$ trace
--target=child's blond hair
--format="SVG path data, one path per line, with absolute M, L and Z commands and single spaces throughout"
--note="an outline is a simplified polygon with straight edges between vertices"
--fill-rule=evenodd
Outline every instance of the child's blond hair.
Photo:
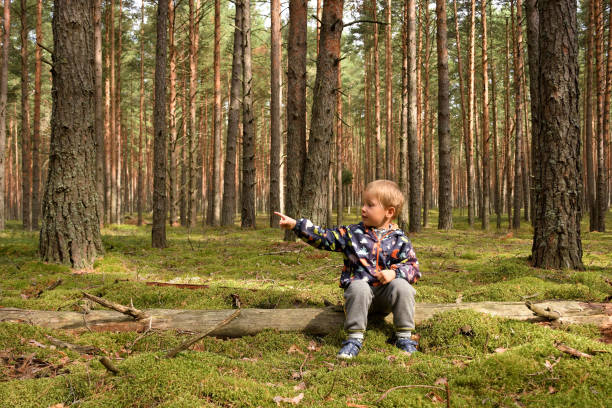
M 391 207 L 395 208 L 395 214 L 393 218 L 397 217 L 401 212 L 404 202 L 404 197 L 398 185 L 393 181 L 381 179 L 370 182 L 365 188 L 364 192 L 367 192 L 373 195 L 378 199 L 385 209 Z

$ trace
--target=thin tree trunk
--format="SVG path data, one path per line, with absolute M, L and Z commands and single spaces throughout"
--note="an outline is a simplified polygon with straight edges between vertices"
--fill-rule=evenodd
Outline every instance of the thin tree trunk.
M 188 170 L 188 223 L 189 227 L 195 227 L 197 217 L 196 194 L 196 177 L 197 173 L 196 164 L 197 144 L 198 140 L 197 115 L 197 102 L 196 102 L 198 83 L 198 55 L 199 49 L 198 45 L 199 41 L 199 21 L 198 12 L 200 8 L 200 0 L 189 0 L 189 36 L 190 40 L 189 59 L 189 121 L 188 156 L 189 161 Z
M 386 149 L 385 170 L 386 178 L 390 180 L 393 178 L 393 151 L 392 118 L 392 62 L 391 39 L 391 32 L 392 28 L 391 23 L 391 0 L 386 0 L 385 19 L 387 23 L 385 27 L 386 37 L 385 45 L 386 55 L 385 61 L 386 103 Z
M 337 87 L 337 72 L 340 53 L 340 42 L 343 25 L 342 20 L 343 0 L 327 0 L 323 7 L 319 57 L 317 63 L 317 70 L 313 94 L 313 103 L 311 123 L 311 130 L 308 145 L 308 152 L 303 181 L 301 202 L 302 214 L 319 225 L 325 222 L 327 218 L 327 194 L 328 172 L 330 160 L 330 145 L 333 141 L 334 118 Z
M 512 198 L 512 185 L 510 177 L 511 162 L 510 161 L 511 154 L 510 145 L 510 107 L 509 103 L 510 95 L 510 76 L 509 72 L 510 50 L 510 40 L 508 19 L 506 18 L 506 24 L 505 59 L 505 64 L 504 87 L 505 91 L 504 110 L 505 115 L 504 126 L 504 173 L 506 189 L 506 206 L 508 217 L 508 228 L 512 230 Z
M 381 179 L 385 177 L 381 129 L 380 95 L 380 74 L 379 51 L 378 49 L 379 45 L 378 24 L 372 24 L 373 34 L 373 48 L 372 50 L 374 58 L 374 83 L 375 115 L 375 134 L 376 168 L 375 179 Z M 373 21 L 377 21 L 377 0 L 372 0 L 372 17 Z
M 10 0 L 4 0 L 2 43 L 2 55 L 0 63 L 0 231 L 5 229 L 6 220 L 8 217 L 8 212 L 5 212 L 5 191 L 4 187 L 5 181 L 5 167 L 11 168 L 10 158 L 7 167 L 5 163 L 6 133 L 7 93 L 8 73 L 8 55 L 10 44 Z M 17 152 L 15 148 L 14 157 L 17 158 Z M 15 191 L 15 188 L 9 191 Z M 17 170 L 16 164 L 14 169 Z
M 538 156 L 535 162 L 540 168 L 535 174 L 542 179 L 536 181 L 536 210 L 532 253 L 533 265 L 537 267 L 558 269 L 562 268 L 583 269 L 580 230 L 581 208 L 580 192 L 581 187 L 580 136 L 579 125 L 578 50 L 576 8 L 576 0 L 538 0 L 540 66 L 538 80 L 540 88 L 539 107 L 540 130 L 538 141 L 540 145 L 537 151 Z
M 115 192 L 116 209 L 115 216 L 115 222 L 118 224 L 122 222 L 122 215 L 123 211 L 122 204 L 122 192 L 124 187 L 122 181 L 122 171 L 123 167 L 122 158 L 122 150 L 124 143 L 123 137 L 124 133 L 122 126 L 121 91 L 121 67 L 122 45 L 122 26 L 123 8 L 122 10 L 123 1 L 119 0 L 119 11 L 117 27 L 117 32 L 118 42 L 115 50 L 117 54 L 115 59 L 116 67 L 115 108 L 115 116 L 114 120 L 115 132 L 115 146 L 116 150 L 115 157 L 116 161 Z
M 610 169 L 608 163 L 608 159 L 610 144 L 610 107 L 612 92 L 612 18 L 609 17 L 608 46 L 608 51 L 606 67 L 606 82 L 604 98 L 603 121 L 603 133 L 601 142 L 602 146 L 602 159 L 603 163 L 602 170 L 601 195 L 602 199 L 598 201 L 599 211 L 599 231 L 605 231 L 605 217 L 608 211 L 608 182 Z
M 473 149 L 474 125 L 475 118 L 474 105 L 474 76 L 475 66 L 474 62 L 475 46 L 475 6 L 476 0 L 471 0 L 470 25 L 469 50 L 468 83 L 468 131 L 464 140 L 465 144 L 467 179 L 468 211 L 468 222 L 470 227 L 474 227 L 475 205 Z
M 595 32 L 595 72 L 596 98 L 597 102 L 596 107 L 596 157 L 597 167 L 596 190 L 597 221 L 596 223 L 597 231 L 605 231 L 605 205 L 604 200 L 605 184 L 604 175 L 605 171 L 604 154 L 604 130 L 603 119 L 604 111 L 605 75 L 603 58 L 604 52 L 604 36 L 603 9 L 602 0 L 594 0 Z
M 221 95 L 220 60 L 220 0 L 215 0 L 214 29 L 214 46 L 213 59 L 214 81 L 213 129 L 214 150 L 213 159 L 213 175 L 211 180 L 212 186 L 212 197 L 208 198 L 212 201 L 212 219 L 207 220 L 209 225 L 220 225 L 221 201 L 221 148 L 221 122 L 222 118 Z M 249 3 L 244 2 L 245 12 L 246 19 L 246 9 Z
M 407 40 L 408 48 L 408 114 L 407 121 L 410 189 L 409 232 L 418 232 L 422 229 L 421 222 L 421 204 L 422 202 L 420 176 L 420 157 L 418 144 L 417 121 L 417 56 L 416 37 L 415 32 L 417 23 L 416 19 L 415 0 L 407 0 L 408 6 Z
M 41 193 L 40 188 L 40 159 L 39 152 L 41 143 L 40 124 L 41 86 L 41 81 L 42 49 L 37 45 L 35 47 L 35 74 L 34 97 L 34 112 L 32 146 L 32 196 L 31 219 L 32 229 L 36 230 L 40 227 L 38 223 L 41 209 L 40 206 L 40 197 Z M 42 0 L 37 0 L 36 17 L 36 42 L 41 45 L 43 41 L 42 34 Z
M 337 220 L 336 225 L 342 225 L 343 221 L 343 188 L 342 179 L 343 165 L 344 161 L 342 157 L 343 151 L 343 121 L 342 90 L 341 67 L 341 63 L 338 61 L 337 80 L 338 91 L 336 94 L 336 118 L 337 116 L 336 125 L 336 202 Z
M 490 138 L 489 125 L 489 108 L 488 81 L 487 38 L 487 12 L 486 10 L 487 2 L 482 0 L 481 5 L 482 43 L 482 65 L 483 97 L 482 110 L 483 108 L 482 131 L 482 173 L 483 177 L 482 184 L 483 207 L 482 214 L 482 229 L 487 230 L 489 226 L 490 185 L 490 171 L 489 142 Z
M 439 164 L 439 212 L 438 229 L 448 230 L 452 228 L 452 184 L 450 123 L 449 100 L 450 93 L 449 86 L 448 59 L 447 34 L 446 5 L 446 0 L 436 0 L 437 35 L 436 39 L 438 59 L 438 112 Z
M 21 0 L 20 4 L 21 34 L 21 129 L 22 151 L 22 220 L 24 229 L 28 230 L 32 229 L 31 213 L 32 185 L 32 143 L 30 139 L 30 124 L 29 89 L 28 85 L 29 81 L 28 58 L 28 36 L 26 0 Z
M 252 75 L 251 46 L 251 21 L 250 0 L 240 0 L 243 8 L 243 24 L 242 28 L 243 38 L 243 167 L 242 192 L 241 196 L 242 200 L 241 223 L 242 228 L 256 228 L 255 194 L 256 182 L 255 157 L 255 135 L 254 131 Z
M 105 205 L 105 182 L 106 146 L 105 141 L 104 118 L 103 72 L 102 65 L 102 29 L 101 12 L 102 0 L 93 0 L 94 47 L 95 87 L 95 96 L 96 100 L 95 109 L 95 119 L 96 149 L 96 189 L 99 200 L 99 219 L 101 227 L 104 223 Z M 41 39 L 36 42 L 42 42 L 42 32 Z
M 273 213 L 281 210 L 280 192 L 281 186 L 280 180 L 281 176 L 281 136 L 282 132 L 281 115 L 281 89 L 280 85 L 281 77 L 281 15 L 280 0 L 271 0 L 271 80 L 270 117 L 270 156 L 269 189 L 269 223 L 270 227 L 278 227 L 279 217 Z
M 431 41 L 429 28 L 430 24 L 429 0 L 425 1 L 425 16 L 423 26 L 425 34 L 425 50 L 424 63 L 423 67 L 424 71 L 423 98 L 423 120 L 422 124 L 423 144 L 423 195 L 422 202 L 423 214 L 422 218 L 424 227 L 428 227 L 428 211 L 430 206 L 431 188 L 431 163 L 429 159 L 431 146 L 430 139 L 432 135 L 429 124 L 430 102 L 429 93 L 430 77 L 429 70 Z
M 95 115 L 94 67 L 92 63 L 94 58 L 92 14 L 91 3 L 84 0 L 55 0 L 52 23 L 54 48 L 53 59 L 53 72 L 51 136 L 49 169 L 43 206 L 42 228 L 40 233 L 39 252 L 43 261 L 69 264 L 76 269 L 91 268 L 97 254 L 103 253 L 98 218 L 98 201 L 95 182 L 95 133 L 92 125 Z
M 494 62 L 491 54 L 489 61 L 491 73 L 492 89 L 492 101 L 493 127 L 493 161 L 494 183 L 494 207 L 496 215 L 496 227 L 499 231 L 501 227 L 501 215 L 502 209 L 500 185 L 500 176 L 499 172 L 500 168 L 500 161 L 499 148 L 497 107 L 497 92 Z
M 407 121 L 408 109 L 408 50 L 407 45 L 408 6 L 408 2 L 404 0 L 403 5 L 402 30 L 402 68 L 401 95 L 402 99 L 401 116 L 400 146 L 399 167 L 399 186 L 404 197 L 408 197 L 408 189 L 409 185 L 408 178 L 408 125 Z M 404 205 L 398 219 L 399 227 L 406 230 L 408 226 L 408 205 Z
M 170 226 L 178 226 L 178 215 L 179 211 L 178 204 L 179 191 L 178 178 L 178 148 L 177 143 L 178 139 L 177 120 L 176 107 L 177 93 L 176 89 L 177 73 L 176 61 L 177 61 L 175 42 L 175 16 L 174 1 L 168 1 L 168 24 L 169 46 L 169 90 L 168 94 L 169 98 L 169 141 L 168 145 L 169 155 L 169 170 L 168 174 L 169 182 L 169 194 L 168 201 Z
M 145 108 L 144 103 L 145 99 L 144 86 L 144 2 L 141 2 L 141 15 L 140 38 L 140 78 L 139 101 L 139 131 L 138 154 L 137 195 L 137 213 L 138 211 L 137 225 L 141 226 L 143 223 L 144 187 L 143 172 L 143 138 L 145 130 L 144 115 Z
M 522 17 L 522 13 L 521 0 L 516 0 L 516 19 L 513 18 L 513 24 L 514 74 L 515 102 L 515 151 L 514 184 L 513 215 L 512 229 L 519 229 L 521 220 L 520 214 L 522 199 L 522 146 L 522 132 L 523 128 L 522 119 L 523 110 L 522 101 L 523 101 L 522 94 L 521 76 L 523 71 L 522 66 L 522 29 L 521 25 Z M 514 7 L 511 7 L 513 16 L 514 18 Z
M 290 0 L 289 7 L 290 16 L 289 21 L 288 51 L 287 92 L 287 184 L 285 210 L 291 216 L 297 216 L 300 208 L 300 194 L 306 156 L 306 73 L 307 51 L 307 0 Z M 286 231 L 284 241 L 295 241 L 295 234 L 291 231 Z
M 154 104 L 154 176 L 153 209 L 152 246 L 156 248 L 163 248 L 167 247 L 166 236 L 166 214 L 167 210 L 166 185 L 166 157 L 167 147 L 166 124 L 166 75 L 167 39 L 168 0 L 158 0 L 157 17 L 157 31 L 156 52 Z
M 236 159 L 237 141 L 239 132 L 242 92 L 242 75 L 243 71 L 242 60 L 242 17 L 243 7 L 237 3 L 235 11 L 233 57 L 231 82 L 226 145 L 226 156 L 224 174 L 223 200 L 221 225 L 226 226 L 230 226 L 234 225 L 236 210 Z
M 589 0 L 589 9 L 587 31 L 587 47 L 585 61 L 585 67 L 586 71 L 585 76 L 585 85 L 586 89 L 585 96 L 585 156 L 586 164 L 587 206 L 589 212 L 589 231 L 596 231 L 598 222 L 598 208 L 596 202 L 595 178 L 593 158 L 593 68 L 592 63 L 593 59 L 594 37 L 593 39 L 594 21 L 594 0 Z

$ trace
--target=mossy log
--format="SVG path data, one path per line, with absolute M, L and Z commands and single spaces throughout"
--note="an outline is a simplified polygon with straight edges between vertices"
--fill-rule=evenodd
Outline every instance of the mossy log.
M 143 310 L 150 318 L 137 321 L 119 312 L 107 310 L 96 310 L 86 314 L 76 312 L 28 310 L 12 308 L 0 308 L 0 321 L 22 322 L 54 329 L 105 331 L 143 331 L 150 327 L 154 330 L 176 330 L 186 332 L 200 333 L 213 329 L 233 314 L 236 309 L 210 310 L 191 310 L 151 309 Z M 228 337 L 237 337 L 255 334 L 265 329 L 271 329 L 281 331 L 298 331 L 321 335 L 335 331 L 343 325 L 344 313 L 329 307 L 323 308 L 270 309 L 242 309 L 239 317 L 229 323 L 210 332 L 209 336 Z M 526 306 L 524 302 L 467 302 L 465 303 L 442 304 L 420 303 L 416 305 L 416 323 L 419 324 L 443 311 L 459 309 L 468 309 L 505 318 L 534 322 L 547 320 L 533 314 Z M 612 323 L 612 304 L 600 303 L 587 303 L 575 301 L 551 301 L 538 303 L 540 307 L 559 312 L 560 317 L 557 322 L 568 324 L 595 324 L 599 326 Z M 389 315 L 386 319 L 390 323 L 393 317 Z

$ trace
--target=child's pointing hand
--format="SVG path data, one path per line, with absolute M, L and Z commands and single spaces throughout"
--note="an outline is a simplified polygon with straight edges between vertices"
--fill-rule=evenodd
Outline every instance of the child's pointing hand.
M 279 221 L 279 226 L 283 229 L 285 229 L 290 230 L 294 228 L 296 224 L 296 220 L 292 218 L 278 212 L 273 213 L 277 215 L 282 218 Z

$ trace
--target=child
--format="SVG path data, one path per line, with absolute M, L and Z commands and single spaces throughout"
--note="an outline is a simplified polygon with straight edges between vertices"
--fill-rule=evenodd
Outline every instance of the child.
M 396 183 L 386 180 L 377 180 L 368 184 L 363 192 L 361 214 L 362 222 L 333 229 L 326 229 L 316 226 L 308 219 L 295 220 L 280 213 L 274 213 L 281 217 L 279 224 L 281 228 L 293 230 L 297 236 L 316 248 L 344 253 L 344 265 L 340 278 L 340 285 L 344 290 L 346 319 L 344 326 L 349 335 L 338 354 L 338 358 L 349 359 L 357 356 L 362 346 L 369 310 L 386 314 L 393 312 L 397 347 L 404 351 L 411 353 L 416 351 L 417 342 L 411 339 L 411 332 L 414 328 L 415 290 L 412 286 L 421 276 L 415 254 L 410 241 L 401 230 L 397 229 L 391 222 L 400 212 L 403 204 L 404 198 Z

